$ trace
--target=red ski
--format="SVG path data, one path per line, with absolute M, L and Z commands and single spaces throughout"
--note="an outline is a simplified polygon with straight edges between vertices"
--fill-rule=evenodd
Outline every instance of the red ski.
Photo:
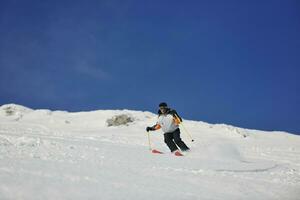
M 156 149 L 152 149 L 151 152 L 155 154 L 163 154 L 165 153 Z M 172 153 L 175 155 L 176 156 L 184 156 L 180 151 L 176 151 Z
M 177 156 L 185 156 L 179 151 L 175 151 L 174 155 Z
M 164 153 L 160 151 L 155 149 L 151 149 L 153 150 L 150 152 L 158 154 L 162 154 Z

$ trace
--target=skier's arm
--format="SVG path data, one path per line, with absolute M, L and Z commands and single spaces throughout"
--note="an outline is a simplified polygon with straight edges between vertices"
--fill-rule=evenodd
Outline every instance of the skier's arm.
M 175 123 L 178 124 L 180 124 L 182 122 L 182 118 L 180 117 L 176 111 L 177 110 L 172 110 L 170 113 L 173 115 Z
M 154 131 L 159 129 L 162 127 L 158 124 L 155 124 L 155 125 L 151 127 L 147 127 L 146 130 L 147 132 L 152 131 Z
M 179 118 L 175 116 L 174 116 L 173 120 L 175 123 L 175 124 L 179 125 L 181 122 Z

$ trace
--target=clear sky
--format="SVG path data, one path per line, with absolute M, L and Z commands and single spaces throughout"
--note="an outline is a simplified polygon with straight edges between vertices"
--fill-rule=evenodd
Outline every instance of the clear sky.
M 54 110 L 83 111 L 99 109 L 130 109 L 156 112 L 158 103 L 165 101 L 186 119 L 200 120 L 211 123 L 224 123 L 246 128 L 268 130 L 280 130 L 300 134 L 300 2 L 296 0 L 225 0 L 190 1 L 174 0 L 59 0 L 0 0 L 0 104 L 15 103 L 34 108 L 45 108 Z

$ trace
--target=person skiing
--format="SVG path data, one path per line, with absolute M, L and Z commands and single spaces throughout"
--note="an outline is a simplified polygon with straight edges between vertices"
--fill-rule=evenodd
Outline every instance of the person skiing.
M 156 124 L 151 127 L 146 127 L 146 131 L 148 132 L 157 130 L 161 128 L 164 133 L 164 141 L 167 145 L 171 152 L 178 156 L 182 156 L 182 155 L 178 149 L 178 147 L 179 147 L 181 151 L 188 151 L 190 150 L 180 137 L 180 132 L 179 125 L 182 121 L 182 118 L 177 114 L 176 110 L 172 109 L 168 107 L 167 103 L 163 102 L 159 104 L 158 116 L 158 120 Z

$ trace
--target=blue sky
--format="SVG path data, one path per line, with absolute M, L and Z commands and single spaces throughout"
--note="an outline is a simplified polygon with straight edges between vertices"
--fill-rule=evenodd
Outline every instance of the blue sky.
M 33 108 L 43 108 L 76 111 L 103 109 L 132 109 L 156 112 L 158 103 L 165 101 L 179 112 L 183 118 L 204 121 L 211 123 L 224 123 L 247 128 L 267 130 L 279 130 L 300 133 L 300 78 L 300 36 L 300 3 L 295 0 L 225 1 L 221 0 L 203 1 L 173 1 L 155 0 L 151 1 L 129 0 L 104 0 L 74 1 L 68 0 L 53 1 L 45 0 L 41 1 L 3 0 L 0 4 L 0 104 L 13 103 L 21 104 Z

